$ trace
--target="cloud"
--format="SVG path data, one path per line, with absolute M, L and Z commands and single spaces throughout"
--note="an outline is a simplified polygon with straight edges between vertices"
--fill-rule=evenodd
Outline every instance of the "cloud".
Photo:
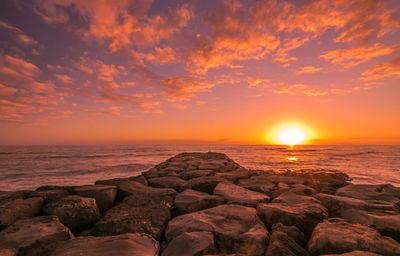
M 55 77 L 60 81 L 66 84 L 71 84 L 73 80 L 71 77 L 65 74 L 56 74 Z
M 319 67 L 311 66 L 306 66 L 304 67 L 299 67 L 297 72 L 295 73 L 299 74 L 310 73 L 314 73 L 318 72 L 323 68 Z
M 370 69 L 369 69 L 362 73 L 362 75 L 361 79 L 364 80 L 380 80 L 385 78 L 390 77 L 400 78 L 400 58 L 396 58 L 392 60 L 391 61 L 379 64 Z
M 199 92 L 203 92 L 207 91 L 216 85 L 207 81 L 203 78 L 198 76 L 187 76 L 185 77 L 179 77 L 162 80 L 160 83 L 163 89 L 163 93 L 167 98 L 167 100 L 172 102 L 179 101 L 186 101 L 196 96 L 192 93 Z
M 368 61 L 373 58 L 381 56 L 393 54 L 400 49 L 398 46 L 385 46 L 381 44 L 377 43 L 367 47 L 361 46 L 348 49 L 337 49 L 325 52 L 318 57 L 321 58 L 328 62 L 339 64 L 345 68 L 349 68 L 360 64 Z
M 9 31 L 12 32 L 14 37 L 17 42 L 24 46 L 29 46 L 36 45 L 39 43 L 31 37 L 26 34 L 19 28 L 8 23 L 0 21 L 0 27 Z

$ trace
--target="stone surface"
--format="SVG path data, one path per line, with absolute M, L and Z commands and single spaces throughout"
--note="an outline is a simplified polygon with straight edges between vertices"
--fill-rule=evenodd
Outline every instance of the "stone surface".
M 226 181 L 226 180 L 220 177 L 210 176 L 203 176 L 201 177 L 192 179 L 187 182 L 186 187 L 195 190 L 211 194 L 213 193 L 215 187 L 221 182 Z
M 273 183 L 270 179 L 270 175 L 261 175 L 257 176 L 253 176 L 247 179 L 242 179 L 238 180 L 237 185 L 238 185 L 247 189 L 267 194 L 267 195 L 271 196 L 276 187 L 275 183 Z
M 181 170 L 178 168 L 168 168 L 163 169 L 151 168 L 151 169 L 147 171 L 142 173 L 142 174 L 147 180 L 152 178 L 165 177 L 176 177 L 180 176 L 175 172 Z
M 208 194 L 203 192 L 196 191 L 191 189 L 187 189 L 181 193 L 176 196 L 175 201 L 175 208 L 178 214 L 188 213 L 202 210 L 208 208 L 214 207 L 224 203 L 225 200 L 222 197 Z
M 236 185 L 230 182 L 221 182 L 215 187 L 214 192 L 215 195 L 218 195 L 226 199 L 229 203 L 233 203 L 253 207 L 257 206 L 258 203 L 264 203 L 270 200 L 269 196 L 265 195 L 265 194 L 249 190 L 242 187 Z
M 194 170 L 190 171 L 185 171 L 180 173 L 179 175 L 182 179 L 187 180 L 204 176 L 209 176 L 213 174 L 213 170 Z
M 220 253 L 241 253 L 247 255 L 263 255 L 269 238 L 269 233 L 258 217 L 254 208 L 247 207 L 239 205 L 221 205 L 216 207 L 192 213 L 179 216 L 171 220 L 168 225 L 165 235 L 168 242 L 172 241 L 173 239 L 186 232 L 199 232 L 204 231 L 213 233 L 216 250 Z
M 158 177 L 154 178 L 148 179 L 148 184 L 153 187 L 160 188 L 171 188 L 176 190 L 177 191 L 181 191 L 184 186 L 186 185 L 186 181 L 178 177 Z
M 240 169 L 230 172 L 217 172 L 214 174 L 216 177 L 220 177 L 230 181 L 233 182 L 237 182 L 237 180 L 241 179 L 245 179 L 250 177 L 255 174 L 255 173 L 245 169 Z
M 185 256 L 202 255 L 206 253 L 211 253 L 215 251 L 214 244 L 214 238 L 212 233 L 203 231 L 201 232 L 185 232 L 174 238 L 168 245 L 161 255 L 162 256 Z
M 117 186 L 96 184 L 97 185 L 89 185 L 81 186 L 74 188 L 74 192 L 78 195 L 84 197 L 93 198 L 95 199 L 100 211 L 102 212 L 112 207 L 116 198 L 117 192 Z
M 265 256 L 308 256 L 309 254 L 304 248 L 299 245 L 291 238 L 284 232 L 278 231 L 274 231 L 271 236 L 269 245 L 268 246 Z
M 95 199 L 82 197 L 75 195 L 71 196 L 68 196 L 61 199 L 45 205 L 42 212 L 46 215 L 54 215 L 58 216 L 59 220 L 66 226 L 75 234 L 77 234 L 81 231 L 90 227 L 99 220 L 99 210 L 96 203 Z
M 44 203 L 50 203 L 50 202 L 58 200 L 69 195 L 69 192 L 65 190 L 58 189 L 56 190 L 50 190 L 38 191 L 34 191 L 28 195 L 30 196 L 28 197 L 42 197 L 44 201 Z
M 368 203 L 362 200 L 357 199 L 348 197 L 333 195 L 326 194 L 322 193 L 318 193 L 313 196 L 318 199 L 321 203 L 323 206 L 327 208 L 329 212 L 331 217 L 339 216 L 341 212 L 342 212 L 347 209 L 353 208 L 362 209 L 367 209 L 369 208 Z
M 142 175 L 136 175 L 138 176 L 129 177 L 128 180 L 131 181 L 135 181 L 142 184 L 147 186 L 148 184 L 147 179 Z
M 321 205 L 317 199 L 307 196 L 298 195 L 293 193 L 287 192 L 272 201 L 272 203 L 266 204 L 259 204 L 257 207 L 257 212 L 266 225 L 270 227 L 274 224 L 280 222 L 285 225 L 297 227 L 308 236 L 310 235 L 314 227 L 325 218 L 328 218 L 328 212 L 326 208 Z
M 365 200 L 377 201 L 376 200 L 391 202 L 397 202 L 400 198 L 400 188 L 394 186 L 389 184 L 376 185 L 362 184 L 352 184 L 341 188 L 337 190 L 336 195 L 350 197 Z
M 79 237 L 69 240 L 55 250 L 52 254 L 52 256 L 69 256 L 82 255 L 89 256 L 108 255 L 129 256 L 133 255 L 154 256 L 158 256 L 159 250 L 159 243 L 150 236 L 145 234 L 137 233 L 131 233 L 127 234 L 123 234 L 114 236 L 94 237 Z
M 157 239 L 160 239 L 167 224 L 171 216 L 171 210 L 173 206 L 173 197 L 165 193 L 165 189 L 152 189 L 137 183 L 141 186 L 136 186 L 135 190 L 131 190 L 131 195 L 124 198 L 124 200 L 106 212 L 103 218 L 98 222 L 94 226 L 88 235 L 99 236 L 115 235 L 125 233 L 145 233 L 150 235 Z
M 69 229 L 62 224 L 58 219 L 58 217 L 53 215 L 54 216 L 41 216 L 17 221 L 12 225 L 0 232 L 0 248 L 2 248 L 18 250 L 18 255 L 23 256 L 43 256 L 50 255 L 54 249 L 60 245 L 64 241 L 74 237 L 73 236 Z
M 43 204 L 43 199 L 40 197 L 33 197 L 35 198 L 21 199 L 17 199 L 9 201 L 8 200 L 4 201 L 0 204 L 0 229 L 4 228 L 12 224 L 17 220 L 37 216 L 41 213 Z
M 280 223 L 273 224 L 272 227 L 272 232 L 273 232 L 277 231 L 286 233 L 286 234 L 298 244 L 304 247 L 306 245 L 307 239 L 305 236 L 297 227 L 293 226 L 286 226 L 279 222 Z
M 311 255 L 315 255 L 339 253 L 344 253 L 358 250 L 372 252 L 385 255 L 400 255 L 400 244 L 391 238 L 381 235 L 375 230 L 365 226 L 356 224 L 352 224 L 340 218 L 332 218 L 321 223 L 316 226 L 312 234 L 308 244 L 308 249 Z
M 337 254 L 329 254 L 329 256 L 381 256 L 381 254 L 372 253 L 372 252 L 361 251 L 357 250 L 358 251 L 347 252 L 349 253 Z M 324 255 L 320 255 L 323 256 L 328 256 L 328 254 Z

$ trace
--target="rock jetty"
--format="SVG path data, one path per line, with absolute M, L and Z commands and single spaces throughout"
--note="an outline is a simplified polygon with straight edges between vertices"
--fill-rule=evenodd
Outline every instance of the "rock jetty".
M 33 256 L 113 255 L 174 256 L 219 255 L 284 256 L 331 255 L 386 255 L 391 256 L 400 255 L 400 188 L 388 184 L 380 185 L 366 185 L 350 184 L 348 175 L 338 172 L 322 170 L 281 171 L 277 172 L 245 169 L 222 153 L 180 153 L 138 176 L 97 181 L 93 184 L 82 186 L 45 186 L 33 191 L 0 192 L 0 256 L 28 255 Z

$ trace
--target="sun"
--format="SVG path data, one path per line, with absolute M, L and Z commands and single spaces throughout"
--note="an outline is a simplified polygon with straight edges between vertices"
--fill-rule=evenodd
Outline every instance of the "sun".
M 279 132 L 278 137 L 279 142 L 286 145 L 297 145 L 302 143 L 305 139 L 305 135 L 300 129 L 296 128 L 287 128 Z

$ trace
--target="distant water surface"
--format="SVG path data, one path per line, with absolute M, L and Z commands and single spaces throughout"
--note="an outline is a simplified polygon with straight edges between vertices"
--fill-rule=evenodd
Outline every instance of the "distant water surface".
M 247 168 L 264 170 L 301 169 L 325 169 L 342 171 L 346 173 L 352 178 L 354 183 L 367 183 L 371 184 L 390 183 L 400 187 L 400 146 L 296 146 L 292 148 L 283 146 L 241 145 L 107 145 L 103 146 L 0 146 L 0 190 L 10 190 L 33 189 L 43 185 L 77 185 L 90 184 L 99 179 L 107 179 L 117 177 L 125 177 L 137 175 L 157 164 L 181 152 L 204 152 L 213 151 L 225 153 L 235 161 Z

